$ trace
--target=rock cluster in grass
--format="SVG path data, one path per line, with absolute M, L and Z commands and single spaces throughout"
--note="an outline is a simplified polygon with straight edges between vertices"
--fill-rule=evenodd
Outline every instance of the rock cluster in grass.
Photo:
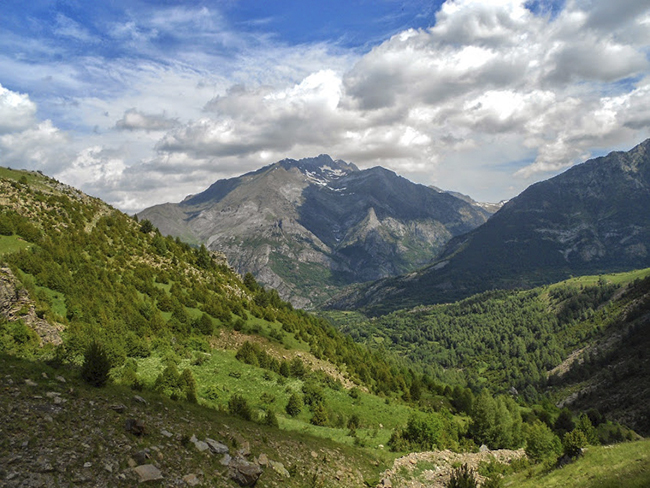
M 348 487 L 365 486 L 361 472 L 346 464 L 345 456 L 336 449 L 318 449 L 317 459 L 312 457 L 309 450 L 299 449 L 300 441 L 266 439 L 252 423 L 250 427 L 232 428 L 220 421 L 208 420 L 208 416 L 195 417 L 183 403 L 171 404 L 155 395 L 145 398 L 104 389 L 90 389 L 72 377 L 70 371 L 43 373 L 12 371 L 12 367 L 0 366 L 0 486 L 9 488 L 68 487 L 132 487 L 141 483 L 159 486 L 256 486 L 260 487 L 303 486 L 315 480 L 332 480 L 331 486 Z
M 428 452 L 412 453 L 395 460 L 393 467 L 385 471 L 377 487 L 382 488 L 400 488 L 404 487 L 415 488 L 444 488 L 448 483 L 455 466 L 466 464 L 473 472 L 478 473 L 479 464 L 493 460 L 499 463 L 508 464 L 514 460 L 526 457 L 524 450 L 496 450 L 482 449 L 479 453 L 455 453 L 448 450 Z M 485 480 L 477 473 L 477 478 L 481 483 Z M 419 463 L 428 467 L 424 469 L 418 468 Z

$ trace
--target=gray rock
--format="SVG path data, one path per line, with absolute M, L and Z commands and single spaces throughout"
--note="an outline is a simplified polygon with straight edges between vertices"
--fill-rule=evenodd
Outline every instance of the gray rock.
M 198 478 L 195 474 L 189 474 L 185 476 L 182 479 L 186 484 L 192 487 L 198 486 L 200 484 L 200 480 Z
M 228 454 L 225 454 L 220 462 L 223 466 L 229 466 L 230 462 L 232 461 L 232 457 Z
M 58 375 L 54 377 L 56 378 L 55 379 L 61 383 L 66 383 L 66 379 L 62 376 Z
M 145 428 L 144 424 L 141 420 L 137 420 L 132 418 L 130 418 L 125 421 L 125 429 L 129 432 L 135 435 L 140 436 L 145 434 Z
M 209 449 L 209 447 L 207 443 L 203 441 L 198 441 L 194 442 L 195 447 L 201 452 L 203 452 Z
M 163 428 L 160 432 L 162 435 L 168 438 L 170 438 L 174 435 L 172 433 L 164 429 Z
M 133 401 L 137 402 L 135 403 L 140 403 L 145 405 L 148 403 L 145 399 L 138 395 L 134 395 L 133 397 Z
M 145 465 L 150 458 L 150 456 L 146 451 L 142 450 L 138 451 L 132 455 L 133 460 L 137 463 L 137 465 Z
M 30 379 L 25 379 L 25 384 L 28 386 L 33 386 L 31 387 L 37 386 L 37 383 L 33 381 Z
M 125 412 L 127 409 L 127 407 L 123 404 L 114 404 L 108 407 L 110 409 L 120 414 Z
M 263 471 L 261 467 L 258 464 L 249 462 L 241 458 L 233 459 L 229 464 L 229 477 L 241 486 L 252 486 L 257 482 Z
M 163 480 L 162 472 L 155 466 L 151 464 L 147 464 L 145 465 L 138 466 L 132 470 L 137 474 L 140 483 L 151 481 Z
M 229 448 L 225 445 L 212 439 L 206 437 L 205 441 L 209 446 L 211 451 L 216 454 L 225 454 L 229 452 Z
M 479 451 L 480 452 L 488 452 L 491 450 L 484 444 L 480 446 Z

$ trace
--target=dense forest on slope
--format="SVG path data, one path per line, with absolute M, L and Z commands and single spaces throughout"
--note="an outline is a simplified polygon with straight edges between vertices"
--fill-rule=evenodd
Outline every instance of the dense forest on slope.
M 647 400 L 648 392 L 642 377 L 647 368 L 642 349 L 632 352 L 623 339 L 627 338 L 636 345 L 647 344 L 648 302 L 650 294 L 650 269 L 637 272 L 572 279 L 558 284 L 522 291 L 500 291 L 486 292 L 452 304 L 418 307 L 367 320 L 359 314 L 328 312 L 328 316 L 342 330 L 358 340 L 380 350 L 387 350 L 408 359 L 434 377 L 449 381 L 462 381 L 475 391 L 487 386 L 497 391 L 509 391 L 512 387 L 529 402 L 536 402 L 552 385 L 572 383 L 569 378 L 584 380 L 590 374 L 584 372 L 591 364 L 605 368 L 615 360 L 629 359 L 622 371 L 640 381 L 639 387 L 630 389 L 637 394 L 628 411 L 635 412 L 634 426 L 645 426 L 644 413 L 638 410 Z M 589 400 L 580 403 L 581 408 L 589 409 Z M 598 395 L 600 389 L 592 387 L 593 395 Z M 555 369 L 568 359 L 564 367 Z M 617 410 L 610 404 L 608 411 Z

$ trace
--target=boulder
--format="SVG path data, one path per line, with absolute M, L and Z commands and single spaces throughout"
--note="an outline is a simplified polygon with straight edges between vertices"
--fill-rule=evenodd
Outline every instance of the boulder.
M 243 487 L 250 486 L 254 486 L 261 475 L 263 471 L 261 467 L 258 464 L 249 462 L 242 458 L 233 459 L 229 464 L 229 477 Z
M 209 447 L 212 452 L 216 454 L 225 454 L 229 452 L 229 448 L 225 445 L 212 439 L 206 437 L 205 441 Z
M 163 480 L 162 472 L 155 466 L 151 464 L 144 465 L 138 466 L 132 470 L 137 474 L 140 483 L 151 481 Z
M 137 420 L 132 418 L 130 418 L 125 421 L 125 427 L 126 431 L 138 436 L 144 435 L 146 430 L 144 424 L 141 420 Z

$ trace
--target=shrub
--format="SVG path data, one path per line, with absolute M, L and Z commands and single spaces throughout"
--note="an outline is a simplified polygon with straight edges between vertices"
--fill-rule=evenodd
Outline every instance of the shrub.
M 279 427 L 279 423 L 277 418 L 274 412 L 271 408 L 267 408 L 265 411 L 265 415 L 263 419 L 263 424 L 273 427 L 277 428 Z
M 467 464 L 463 464 L 463 465 L 453 470 L 449 481 L 446 485 L 446 488 L 477 488 L 478 484 L 473 471 L 469 468 Z
M 327 411 L 322 403 L 313 408 L 313 415 L 311 419 L 310 418 L 310 423 L 317 426 L 324 426 L 328 424 L 329 419 Z
M 252 410 L 247 401 L 242 395 L 236 394 L 229 399 L 228 406 L 228 410 L 230 414 L 235 415 L 249 421 L 252 419 Z
M 559 455 L 561 451 L 561 445 L 560 440 L 551 430 L 546 424 L 536 419 L 534 424 L 529 427 L 526 438 L 526 445 L 525 452 L 529 458 L 536 462 L 540 462 L 554 455 Z
M 102 387 L 108 382 L 110 370 L 112 366 L 107 353 L 104 347 L 99 343 L 94 340 L 86 350 L 84 356 L 84 360 L 81 371 L 81 376 L 84 381 L 91 385 L 98 387 Z
M 290 397 L 287 405 L 285 409 L 286 413 L 291 416 L 295 417 L 300 414 L 303 406 L 303 402 L 301 398 L 297 393 L 293 393 Z
M 184 369 L 180 376 L 179 381 L 179 385 L 184 395 L 186 400 L 191 403 L 198 403 L 197 391 L 197 387 L 196 382 L 191 370 L 189 369 Z
M 565 434 L 563 438 L 563 444 L 564 454 L 572 458 L 578 457 L 582 454 L 582 450 L 587 444 L 587 439 L 583 432 L 575 428 L 574 430 Z

